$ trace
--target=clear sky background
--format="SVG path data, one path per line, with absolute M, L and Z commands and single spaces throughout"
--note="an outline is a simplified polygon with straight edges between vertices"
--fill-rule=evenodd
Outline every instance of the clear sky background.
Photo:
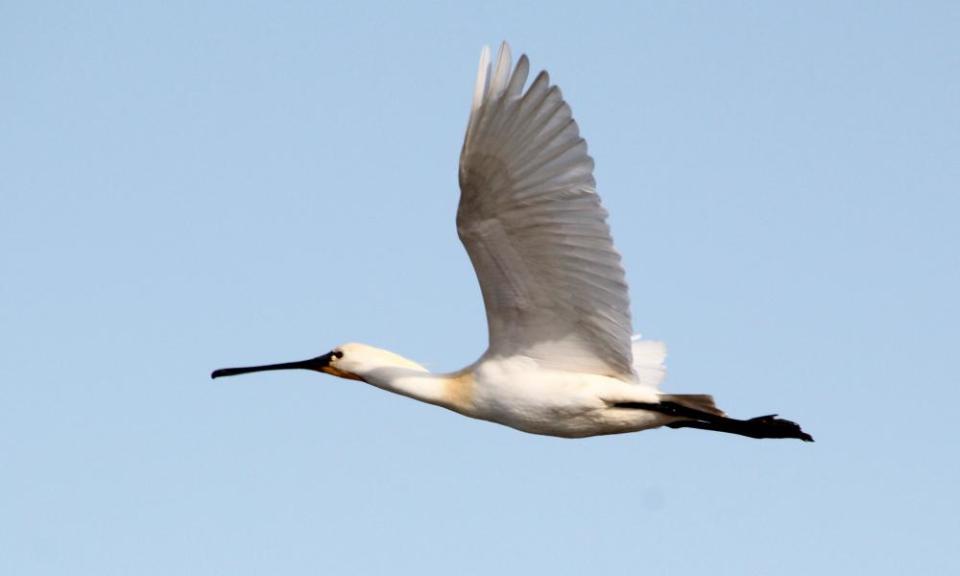
M 0 3 L 0 571 L 10 575 L 331 574 L 960 574 L 957 540 L 960 530 L 960 339 L 960 5 L 954 2 L 411 3 L 227 2 Z M 349 340 L 390 348 L 439 370 L 457 369 L 483 353 L 487 333 L 477 282 L 454 230 L 458 158 L 480 47 L 507 39 L 562 86 L 596 160 L 596 176 L 630 280 L 635 328 L 670 345 L 668 391 L 712 392 L 727 411 L 742 418 L 775 412 L 802 423 L 818 442 L 762 441 L 686 429 L 572 441 L 528 435 L 387 394 L 360 383 L 297 371 L 210 381 L 214 367 L 308 358 Z

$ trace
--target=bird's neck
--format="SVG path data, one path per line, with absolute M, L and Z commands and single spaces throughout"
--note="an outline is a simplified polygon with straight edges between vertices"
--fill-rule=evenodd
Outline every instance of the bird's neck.
M 363 379 L 370 384 L 379 388 L 418 400 L 447 408 L 462 413 L 469 414 L 471 406 L 472 379 L 467 375 L 433 374 L 427 371 L 404 367 L 384 367 L 372 370 L 363 375 Z

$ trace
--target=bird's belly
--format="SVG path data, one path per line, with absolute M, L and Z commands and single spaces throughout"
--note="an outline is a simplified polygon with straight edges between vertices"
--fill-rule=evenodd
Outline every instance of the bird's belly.
M 603 388 L 620 386 L 625 384 L 611 379 L 590 375 L 542 371 L 514 372 L 491 370 L 478 370 L 473 395 L 473 416 L 506 425 L 525 432 L 562 437 L 580 437 L 633 431 L 657 425 L 650 421 L 650 426 L 646 425 L 644 411 L 611 410 L 603 395 Z
M 516 401 L 508 402 L 498 399 L 490 402 L 480 402 L 476 414 L 480 418 L 509 426 L 530 433 L 560 436 L 577 436 L 590 435 L 589 429 L 594 428 L 590 415 L 593 409 L 560 405 L 545 405 L 540 403 Z

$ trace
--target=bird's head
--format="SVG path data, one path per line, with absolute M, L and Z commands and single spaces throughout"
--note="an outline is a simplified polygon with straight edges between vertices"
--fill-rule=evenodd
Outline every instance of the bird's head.
M 212 378 L 272 370 L 304 369 L 321 372 L 343 378 L 365 381 L 373 371 L 385 368 L 404 368 L 425 371 L 423 367 L 418 364 L 392 352 L 364 344 L 348 343 L 337 347 L 322 355 L 302 361 L 244 367 L 228 368 L 215 370 L 211 375 Z

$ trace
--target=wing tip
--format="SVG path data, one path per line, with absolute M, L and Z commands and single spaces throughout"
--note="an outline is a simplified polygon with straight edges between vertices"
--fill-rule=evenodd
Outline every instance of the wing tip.
M 492 57 L 492 51 L 489 45 L 484 45 L 481 51 L 474 91 L 472 107 L 472 112 L 476 112 L 483 104 L 487 100 L 495 97 L 512 86 L 511 81 L 519 70 L 523 70 L 524 81 L 529 67 L 529 60 L 526 54 L 522 54 L 515 65 L 512 60 L 512 51 L 509 43 L 505 40 L 500 43 L 495 61 Z
M 497 98 L 505 89 L 509 80 L 512 64 L 512 57 L 511 50 L 507 42 L 503 41 L 499 48 L 495 66 L 493 72 L 493 78 L 488 82 L 486 96 L 488 98 Z
M 490 63 L 491 51 L 489 45 L 484 45 L 481 51 L 473 98 L 472 109 L 475 112 L 482 104 L 487 89 L 490 72 Z

